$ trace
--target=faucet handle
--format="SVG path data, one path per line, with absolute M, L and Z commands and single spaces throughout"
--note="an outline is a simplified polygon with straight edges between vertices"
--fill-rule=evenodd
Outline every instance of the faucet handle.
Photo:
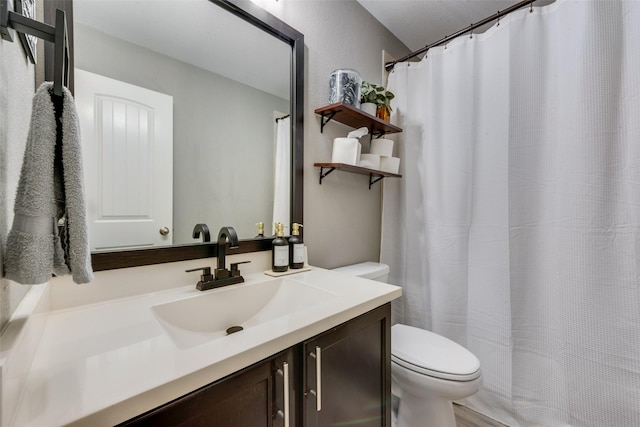
M 239 263 L 240 264 L 250 263 L 252 261 L 246 260 L 248 261 L 244 261 L 233 263 L 230 264 L 231 268 L 231 276 L 236 277 L 236 276 L 240 276 L 240 271 L 238 267 Z
M 188 269 L 184 271 L 187 272 L 192 272 L 202 270 L 201 281 L 204 282 L 211 281 L 213 280 L 213 276 L 211 273 L 211 267 L 198 267 L 200 268 Z

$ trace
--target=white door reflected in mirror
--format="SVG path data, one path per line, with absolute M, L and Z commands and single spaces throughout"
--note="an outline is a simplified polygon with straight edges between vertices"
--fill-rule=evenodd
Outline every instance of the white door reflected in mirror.
M 82 70 L 75 69 L 76 101 L 80 121 L 87 202 L 89 234 L 91 250 L 130 249 L 172 245 L 172 235 L 166 224 L 172 224 L 173 182 L 173 98 L 167 95 Z

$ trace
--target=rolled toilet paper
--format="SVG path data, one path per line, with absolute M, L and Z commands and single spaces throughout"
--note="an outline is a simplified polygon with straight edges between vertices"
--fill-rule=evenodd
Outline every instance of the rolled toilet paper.
M 381 159 L 380 155 L 367 153 L 365 154 L 361 154 L 360 161 L 358 164 L 359 166 L 364 167 L 371 169 L 378 170 L 380 169 L 380 163 Z
M 380 157 L 380 170 L 384 171 L 389 173 L 398 174 L 399 170 L 400 158 L 396 157 Z
M 370 153 L 377 154 L 383 156 L 389 157 L 393 156 L 393 149 L 394 141 L 389 139 L 378 138 L 380 139 L 375 139 L 371 141 L 371 148 Z
M 354 138 L 334 138 L 331 163 L 342 163 L 356 166 L 360 159 L 361 145 L 358 139 Z

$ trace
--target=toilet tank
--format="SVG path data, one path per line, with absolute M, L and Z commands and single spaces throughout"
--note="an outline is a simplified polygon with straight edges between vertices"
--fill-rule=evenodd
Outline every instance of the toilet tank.
M 354 276 L 366 278 L 387 283 L 389 272 L 389 266 L 383 263 L 371 262 L 363 262 L 357 264 L 349 265 L 333 269 L 335 271 Z

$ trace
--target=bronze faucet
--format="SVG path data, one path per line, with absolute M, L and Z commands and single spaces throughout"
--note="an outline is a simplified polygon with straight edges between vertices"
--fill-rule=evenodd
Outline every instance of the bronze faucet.
M 209 229 L 207 225 L 203 223 L 198 223 L 194 228 L 192 233 L 192 237 L 195 239 L 199 239 L 202 232 L 202 239 L 203 243 L 211 242 L 210 241 L 210 233 Z
M 230 271 L 226 270 L 226 263 L 225 259 L 226 255 L 226 243 L 228 239 L 230 249 L 238 247 L 239 244 L 237 234 L 234 228 L 230 226 L 226 226 L 221 228 L 218 235 L 218 245 L 217 268 L 215 271 L 215 280 L 224 279 L 230 277 Z
M 201 291 L 220 287 L 244 282 L 244 278 L 240 275 L 239 264 L 247 263 L 251 261 L 231 263 L 231 270 L 226 270 L 226 244 L 228 239 L 230 248 L 236 248 L 239 244 L 237 234 L 234 228 L 230 226 L 220 228 L 218 239 L 217 268 L 212 276 L 210 267 L 204 267 L 186 270 L 188 272 L 202 270 L 201 280 L 197 283 L 196 288 Z

